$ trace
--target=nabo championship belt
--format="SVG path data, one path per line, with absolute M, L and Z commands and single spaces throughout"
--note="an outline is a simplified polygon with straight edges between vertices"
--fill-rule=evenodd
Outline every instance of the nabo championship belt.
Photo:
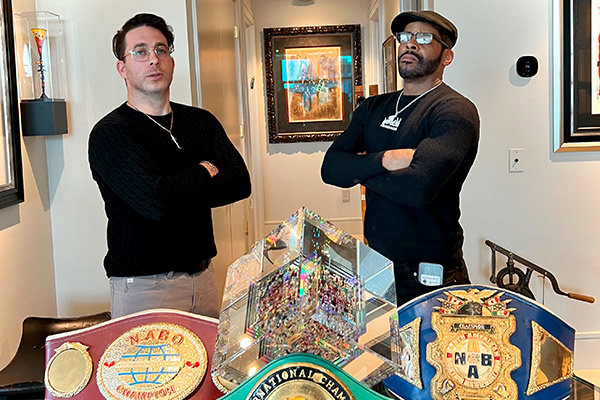
M 392 355 L 397 366 L 395 374 L 385 380 L 384 385 L 396 397 L 408 400 L 430 398 L 436 400 L 564 399 L 570 395 L 574 361 L 573 355 L 575 331 L 557 316 L 542 305 L 521 295 L 486 286 L 461 285 L 443 288 L 420 297 L 402 306 L 391 319 L 392 333 Z
M 211 368 L 218 323 L 216 319 L 174 310 L 148 310 L 107 321 L 87 328 L 49 336 L 45 341 L 46 357 L 46 371 L 45 376 L 46 400 L 55 400 L 68 398 L 76 400 L 156 400 L 215 399 L 221 396 L 221 392 L 215 386 L 207 373 Z

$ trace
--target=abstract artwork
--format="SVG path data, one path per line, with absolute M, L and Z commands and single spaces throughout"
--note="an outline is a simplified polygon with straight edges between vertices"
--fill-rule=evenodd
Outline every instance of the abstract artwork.
M 279 28 L 264 28 L 265 68 L 269 139 L 270 143 L 329 141 L 335 139 L 348 125 L 354 104 L 356 86 L 362 86 L 361 45 L 360 25 Z

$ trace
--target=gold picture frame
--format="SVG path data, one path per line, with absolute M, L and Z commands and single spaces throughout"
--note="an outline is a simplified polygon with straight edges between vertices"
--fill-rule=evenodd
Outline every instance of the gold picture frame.
M 393 92 L 397 90 L 397 70 L 396 47 L 395 37 L 391 35 L 382 43 L 383 69 L 383 93 Z

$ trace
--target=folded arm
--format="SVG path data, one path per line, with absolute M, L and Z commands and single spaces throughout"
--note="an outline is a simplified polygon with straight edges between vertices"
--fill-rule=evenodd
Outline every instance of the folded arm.
M 384 155 L 384 151 L 367 154 L 365 154 L 366 149 L 364 140 L 363 123 L 363 114 L 360 112 L 363 107 L 359 107 L 355 113 L 348 128 L 335 140 L 327 151 L 325 155 L 321 169 L 321 174 L 322 180 L 326 183 L 345 188 L 348 188 L 360 183 L 373 176 L 387 171 L 382 164 L 382 159 Z
M 201 206 L 215 207 L 230 203 L 247 197 L 250 192 L 250 181 L 247 169 L 242 158 L 228 138 L 218 120 L 212 116 L 205 125 L 208 147 L 212 149 L 209 161 L 219 172 L 213 177 L 205 165 L 201 165 L 202 159 L 186 168 L 173 173 L 167 172 L 156 163 L 154 156 L 127 135 L 123 134 L 123 127 L 116 125 L 104 126 L 90 135 L 89 146 L 89 161 L 94 177 L 100 179 L 119 197 L 144 217 L 154 220 L 161 220 L 167 218 L 171 211 L 194 204 Z
M 385 169 L 389 171 L 393 171 L 405 168 L 409 166 L 412 161 L 414 155 L 415 149 L 392 149 L 384 152 L 382 160 L 382 164 Z
M 423 206 L 432 202 L 444 185 L 456 172 L 470 150 L 476 143 L 478 136 L 478 127 L 474 126 L 471 120 L 459 116 L 451 119 L 442 119 L 432 122 L 432 127 L 430 135 L 420 142 L 416 149 L 408 166 L 371 177 L 363 182 L 366 187 L 391 200 L 400 204 L 414 206 Z
M 154 161 L 151 155 L 117 127 L 108 126 L 100 131 L 92 132 L 89 142 L 89 161 L 93 174 L 100 178 L 121 198 L 144 217 L 155 220 L 163 219 L 167 211 L 183 204 L 189 197 L 197 194 L 207 187 L 211 178 L 205 168 L 199 165 L 193 165 L 177 173 L 164 173 Z
M 228 138 L 223 128 L 216 118 L 212 116 L 211 125 L 213 129 L 211 134 L 214 141 L 213 144 L 214 152 L 207 161 L 213 164 L 218 173 L 211 178 L 207 188 L 208 204 L 212 207 L 217 207 L 232 203 L 248 197 L 251 192 L 251 184 L 248 170 L 243 159 L 240 154 Z

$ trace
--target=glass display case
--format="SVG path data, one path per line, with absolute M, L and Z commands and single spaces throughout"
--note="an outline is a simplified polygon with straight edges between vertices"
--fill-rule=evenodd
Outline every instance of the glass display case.
M 396 312 L 396 297 L 392 262 L 308 209 L 301 208 L 267 237 L 257 243 L 250 252 L 237 260 L 228 268 L 213 367 L 213 380 L 226 391 L 242 383 L 270 361 L 291 353 L 308 353 L 320 356 L 334 363 L 365 385 L 372 386 L 393 373 L 394 367 L 390 338 L 390 316 Z
M 63 45 L 62 26 L 60 16 L 49 11 L 15 12 L 15 43 L 17 59 L 17 69 L 23 136 L 51 135 L 67 133 L 66 95 L 66 70 Z
M 573 400 L 595 400 L 600 399 L 600 368 L 595 370 L 585 370 L 575 371 L 575 375 L 574 375 L 571 395 L 568 399 Z

